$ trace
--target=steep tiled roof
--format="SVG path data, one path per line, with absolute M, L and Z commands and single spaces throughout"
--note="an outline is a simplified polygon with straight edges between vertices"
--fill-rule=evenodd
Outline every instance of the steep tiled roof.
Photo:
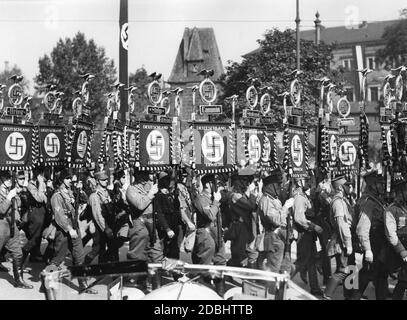
M 180 44 L 179 48 L 172 71 L 168 80 L 169 83 L 177 83 L 198 82 L 202 81 L 202 76 L 197 76 L 195 72 L 187 71 L 188 63 L 195 63 L 199 64 L 199 69 L 213 69 L 214 73 L 213 80 L 217 80 L 224 71 L 223 65 L 220 56 L 213 28 L 195 28 L 185 28 L 182 40 Z

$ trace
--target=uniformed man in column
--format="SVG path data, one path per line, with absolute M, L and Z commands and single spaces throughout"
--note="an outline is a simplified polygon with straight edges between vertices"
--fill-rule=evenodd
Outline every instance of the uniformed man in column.
M 19 232 L 16 223 L 12 221 L 12 215 L 18 216 L 18 202 L 17 204 L 18 199 L 19 187 L 12 188 L 12 178 L 9 171 L 1 171 L 0 174 L 0 245 L 0 252 L 5 247 L 11 254 L 12 258 L 13 274 L 15 282 L 14 286 L 18 288 L 30 289 L 34 287 L 25 283 L 22 277 L 22 272 L 20 278 L 20 271 L 22 263 L 22 259 L 23 255 Z
M 398 275 L 398 282 L 393 291 L 393 300 L 402 300 L 407 289 L 407 223 L 406 225 L 407 217 L 407 178 L 403 178 L 392 184 L 395 194 L 395 198 L 393 203 L 386 209 L 384 214 L 385 224 L 385 231 L 386 237 L 393 250 L 389 257 L 393 259 L 386 259 L 386 266 L 389 271 L 392 272 L 397 268 L 401 268 Z
M 385 178 L 374 170 L 365 174 L 363 178 L 366 184 L 366 189 L 362 196 L 358 201 L 356 205 L 356 211 L 358 222 L 356 228 L 356 234 L 360 244 L 363 255 L 363 266 L 359 273 L 359 287 L 352 295 L 352 299 L 360 299 L 367 287 L 371 280 L 375 287 L 376 300 L 385 300 L 387 295 L 387 275 L 383 259 L 385 256 L 385 252 L 388 248 L 385 235 L 384 222 L 384 213 L 385 211 L 383 198 L 385 194 Z
M 95 243 L 92 247 L 92 251 L 86 256 L 85 261 L 86 264 L 91 263 L 96 256 L 99 255 L 99 263 L 118 261 L 118 249 L 115 244 L 116 240 L 116 237 L 114 233 L 115 213 L 112 206 L 112 202 L 107 187 L 109 177 L 105 171 L 100 171 L 95 174 L 97 182 L 96 190 L 89 196 L 89 204 L 91 208 L 93 218 L 96 228 L 93 239 Z
M 277 273 L 281 273 L 285 271 L 290 272 L 290 268 L 286 268 L 290 266 L 291 261 L 288 261 L 288 257 L 284 255 L 286 248 L 288 232 L 287 231 L 287 217 L 289 210 L 294 204 L 294 199 L 290 198 L 286 200 L 283 207 L 281 200 L 281 193 L 282 175 L 281 170 L 277 169 L 271 172 L 270 172 L 268 176 L 263 178 L 263 193 L 259 201 L 258 208 L 258 213 L 265 231 L 264 240 L 264 252 L 259 253 L 258 266 L 262 269 Z M 263 260 L 266 259 L 265 267 L 263 267 Z
M 207 174 L 200 178 L 203 190 L 197 196 L 194 201 L 194 206 L 196 210 L 197 227 L 195 244 L 191 255 L 193 263 L 198 264 L 205 264 L 226 265 L 225 251 L 222 234 L 219 234 L 217 226 L 221 222 L 219 219 L 221 214 L 219 209 L 220 205 L 221 194 L 219 188 L 215 193 L 215 176 L 212 174 Z M 223 279 L 215 279 L 214 281 L 218 294 L 223 295 L 224 287 Z M 205 281 L 210 283 L 210 279 L 206 278 Z
M 346 284 L 344 280 L 350 275 L 349 269 L 348 271 L 346 266 L 354 264 L 354 256 L 352 242 L 351 228 L 353 215 L 353 211 L 347 198 L 347 196 L 351 191 L 350 184 L 345 178 L 345 176 L 338 176 L 332 180 L 332 184 L 334 193 L 331 203 L 330 219 L 330 223 L 332 230 L 332 234 L 327 249 L 328 257 L 335 257 L 336 261 L 336 270 L 329 280 L 324 293 L 324 298 L 330 300 L 335 290 L 341 283 Z
M 77 217 L 76 216 L 74 206 L 74 200 L 71 196 L 71 186 L 72 176 L 67 169 L 64 169 L 56 176 L 58 189 L 56 190 L 50 200 L 54 217 L 56 227 L 53 255 L 50 261 L 50 265 L 54 265 L 59 268 L 61 264 L 65 259 L 69 249 L 71 252 L 73 265 L 83 265 L 85 256 Z M 87 290 L 87 284 L 85 280 L 79 278 L 78 281 L 80 289 L 90 294 L 97 294 L 97 291 L 89 288 Z
M 294 226 L 298 232 L 297 251 L 296 271 L 301 272 L 308 273 L 311 294 L 318 295 L 324 295 L 319 285 L 316 267 L 316 248 L 315 241 L 317 237 L 317 233 L 320 234 L 324 231 L 319 225 L 317 225 L 310 220 L 315 218 L 315 213 L 313 205 L 310 199 L 311 186 L 309 179 L 298 179 L 296 182 L 296 188 L 293 193 L 294 203 L 293 207 L 294 219 Z

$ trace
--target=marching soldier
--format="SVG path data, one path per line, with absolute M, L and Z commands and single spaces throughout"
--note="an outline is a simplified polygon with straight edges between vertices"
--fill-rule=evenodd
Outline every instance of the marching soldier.
M 215 191 L 215 176 L 212 174 L 205 174 L 201 179 L 202 192 L 199 193 L 194 200 L 194 205 L 197 217 L 197 224 L 195 244 L 191 256 L 193 264 L 203 264 L 226 265 L 225 249 L 222 235 L 218 228 L 221 224 L 220 202 L 221 196 L 220 190 Z M 224 293 L 224 279 L 214 279 L 214 283 L 218 294 L 222 296 Z M 204 277 L 205 282 L 210 283 L 210 279 L 208 277 Z
M 14 279 L 15 281 L 14 285 L 16 288 L 31 289 L 34 287 L 25 283 L 22 276 L 24 274 L 19 272 L 22 268 L 22 257 L 23 259 L 22 247 L 20 240 L 19 231 L 16 224 L 13 220 L 12 216 L 16 217 L 19 205 L 17 202 L 20 201 L 17 194 L 21 191 L 18 186 L 12 189 L 12 178 L 10 172 L 6 171 L 1 171 L 0 176 L 0 252 L 4 248 L 11 252 Z
M 129 236 L 130 240 L 127 256 L 128 259 L 143 261 L 147 261 L 153 263 L 160 263 L 164 259 L 160 242 L 158 238 L 157 233 L 153 219 L 153 200 L 158 190 L 157 184 L 153 184 L 154 175 L 148 173 L 148 172 L 136 171 L 134 172 L 135 184 L 128 187 L 126 194 L 126 198 L 129 205 L 131 217 L 133 222 L 133 226 L 129 231 Z
M 238 175 L 234 180 L 233 185 L 233 193 L 230 200 L 230 210 L 233 222 L 225 234 L 225 240 L 231 240 L 232 260 L 228 263 L 235 266 L 245 266 L 256 269 L 257 267 L 258 252 L 254 247 L 255 238 L 257 234 L 256 226 L 257 204 L 257 194 L 255 194 L 255 189 L 254 178 L 255 170 L 249 168 L 246 168 L 239 170 Z
M 393 188 L 395 192 L 395 198 L 393 203 L 389 206 L 385 212 L 385 228 L 387 240 L 393 248 L 393 259 L 387 259 L 386 266 L 390 272 L 401 266 L 398 276 L 398 282 L 393 292 L 393 300 L 402 300 L 407 286 L 407 227 L 406 223 L 407 217 L 407 181 L 404 177 L 403 179 L 393 184 Z
M 47 189 L 44 178 L 44 173 L 43 169 L 34 169 L 33 179 L 28 183 L 26 195 L 26 207 L 27 221 L 24 226 L 23 230 L 24 230 L 28 241 L 23 248 L 23 264 L 30 253 L 30 262 L 42 262 L 43 260 L 40 249 L 45 216 L 46 216 L 47 194 Z M 25 179 L 24 173 L 22 170 L 17 177 L 17 179 Z
M 311 294 L 318 295 L 322 295 L 323 293 L 319 285 L 318 281 L 315 256 L 316 256 L 316 247 L 315 242 L 317 234 L 322 234 L 323 230 L 322 228 L 309 220 L 315 218 L 315 212 L 312 204 L 310 200 L 311 190 L 310 181 L 306 179 L 304 183 L 300 180 L 296 180 L 297 186 L 293 193 L 294 202 L 293 206 L 294 220 L 294 225 L 298 233 L 297 248 L 297 259 L 295 263 L 296 267 L 296 271 L 300 272 L 308 273 L 309 282 L 311 290 Z
M 162 172 L 159 174 L 158 185 L 159 190 L 154 199 L 154 209 L 157 215 L 158 236 L 163 240 L 163 248 L 164 256 L 170 258 L 179 259 L 180 255 L 179 241 L 178 238 L 180 230 L 181 221 L 180 204 L 178 197 L 175 196 L 175 185 L 174 181 L 169 174 Z
M 84 262 L 85 255 L 80 234 L 80 231 L 77 218 L 75 214 L 74 204 L 74 200 L 71 196 L 70 188 L 71 188 L 72 177 L 68 171 L 69 170 L 63 169 L 59 174 L 57 178 L 57 183 L 58 189 L 56 190 L 51 198 L 51 204 L 54 217 L 54 222 L 56 227 L 55 238 L 53 242 L 54 249 L 52 258 L 50 260 L 50 264 L 59 267 L 66 257 L 67 250 L 71 250 L 73 261 L 73 265 L 82 265 Z M 86 280 L 78 279 L 80 290 L 85 289 L 85 292 L 91 294 L 97 294 L 97 291 L 87 288 Z
M 351 190 L 349 185 L 344 176 L 339 176 L 332 180 L 332 184 L 334 191 L 334 195 L 331 202 L 330 217 L 330 223 L 332 230 L 332 234 L 327 249 L 328 257 L 335 257 L 336 261 L 336 270 L 329 280 L 324 293 L 324 298 L 330 300 L 332 295 L 339 284 L 347 278 L 349 274 L 346 269 L 348 265 L 354 265 L 354 256 L 352 243 L 351 228 L 353 216 L 353 210 L 347 198 L 347 197 Z
M 376 299 L 385 301 L 387 293 L 387 277 L 388 277 L 383 259 L 386 251 L 388 247 L 385 235 L 384 224 L 384 204 L 383 197 L 385 193 L 385 179 L 375 171 L 371 171 L 363 177 L 366 184 L 366 189 L 362 196 L 358 201 L 356 207 L 358 214 L 358 221 L 356 229 L 356 234 L 359 240 L 363 254 L 363 266 L 359 273 L 359 289 L 353 293 L 352 298 L 357 299 L 361 298 L 370 281 L 374 282 Z
M 85 184 L 84 189 L 87 195 L 90 196 L 96 190 L 97 182 L 95 176 L 95 170 L 96 166 L 94 162 L 92 162 L 91 165 L 88 170 L 88 176 L 85 181 Z
M 287 199 L 283 207 L 281 200 L 281 193 L 282 175 L 281 170 L 277 169 L 269 173 L 267 177 L 263 178 L 263 193 L 258 205 L 258 213 L 265 231 L 264 240 L 264 251 L 259 254 L 258 265 L 260 268 L 263 264 L 263 260 L 266 259 L 266 270 L 277 273 L 290 270 L 283 270 L 285 266 L 290 266 L 291 261 L 283 261 L 288 259 L 284 256 L 287 237 L 287 216 L 289 209 L 294 205 L 294 198 Z
M 92 247 L 92 251 L 86 256 L 85 261 L 86 264 L 91 263 L 96 256 L 99 256 L 99 263 L 107 262 L 118 261 L 118 249 L 116 243 L 116 237 L 113 230 L 115 229 L 115 214 L 111 199 L 107 188 L 109 176 L 103 171 L 101 171 L 95 174 L 97 181 L 96 190 L 90 195 L 88 204 L 91 209 L 94 223 L 96 228 L 93 239 L 95 244 Z

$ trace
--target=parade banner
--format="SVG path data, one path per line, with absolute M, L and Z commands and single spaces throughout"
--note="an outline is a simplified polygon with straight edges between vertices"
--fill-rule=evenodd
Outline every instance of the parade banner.
M 286 125 L 284 131 L 284 138 L 285 154 L 283 163 L 283 167 L 288 174 L 293 178 L 300 179 L 305 179 L 308 175 L 308 160 L 309 156 L 308 143 L 308 133 L 307 128 L 290 125 Z
M 351 175 L 352 174 L 357 174 L 358 169 L 359 165 L 358 157 L 359 141 L 360 138 L 358 133 L 350 133 L 346 134 L 340 134 L 338 140 L 339 149 L 338 153 L 339 159 L 339 168 L 338 173 L 341 174 Z
M 39 134 L 39 163 L 45 166 L 55 166 L 64 164 L 65 156 L 65 127 L 61 126 L 40 126 L 38 130 Z
M 236 133 L 237 143 L 236 145 L 237 149 L 237 162 L 240 164 L 243 160 L 244 163 L 249 162 L 256 165 L 260 167 L 262 163 L 264 138 L 265 136 L 264 132 L 265 128 L 261 127 L 247 126 L 237 127 Z
M 139 170 L 158 171 L 167 169 L 171 164 L 172 132 L 172 128 L 171 123 L 161 123 L 157 122 L 139 121 L 136 131 L 136 166 Z
M 136 136 L 137 134 L 137 130 L 135 127 L 129 126 L 125 126 L 124 133 L 125 142 L 126 148 L 126 157 L 128 164 L 128 165 L 133 166 L 135 165 L 137 159 L 136 158 L 136 150 L 137 140 Z
M 208 173 L 231 172 L 235 170 L 235 151 L 233 135 L 234 133 L 230 123 L 198 123 L 192 122 L 190 126 L 192 150 L 191 165 L 193 169 L 195 169 L 198 174 Z
M 323 127 L 321 130 L 322 139 L 321 140 L 321 151 L 322 165 L 326 172 L 333 171 L 337 169 L 339 160 L 338 155 L 338 149 L 339 129 L 327 127 Z
M 86 167 L 90 164 L 91 160 L 91 145 L 93 137 L 93 124 L 82 121 L 75 121 L 69 133 L 67 145 L 66 157 L 67 161 L 69 167 L 76 168 L 82 168 Z
M 266 170 L 270 170 L 275 168 L 278 167 L 276 139 L 276 131 L 268 129 L 264 131 L 263 143 L 263 147 L 261 161 L 261 167 Z
M 112 142 L 113 128 L 107 124 L 103 133 L 100 151 L 97 163 L 107 165 L 111 167 L 114 155 L 113 154 Z
M 391 123 L 381 123 L 381 137 L 382 141 L 383 161 L 383 165 L 386 166 L 390 165 L 393 157 L 394 139 L 394 132 Z
M 115 126 L 113 132 L 112 137 L 112 141 L 114 160 L 115 167 L 124 169 L 127 167 L 126 154 L 126 145 L 125 141 L 123 128 Z
M 37 155 L 33 150 L 33 145 L 38 145 L 38 132 L 30 125 L 8 124 L 2 124 L 0 126 L 0 170 L 26 170 L 31 169 L 35 163 Z

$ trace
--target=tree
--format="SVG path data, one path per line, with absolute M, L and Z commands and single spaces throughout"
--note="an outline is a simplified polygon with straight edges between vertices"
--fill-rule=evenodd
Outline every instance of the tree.
M 40 94 L 46 91 L 45 86 L 50 83 L 57 84 L 57 90 L 64 92 L 63 105 L 65 110 L 71 110 L 72 103 L 75 91 L 80 90 L 83 80 L 79 75 L 89 73 L 94 74 L 96 77 L 90 81 L 89 89 L 90 93 L 89 105 L 91 109 L 91 117 L 93 121 L 97 123 L 101 122 L 105 114 L 106 99 L 106 93 L 111 92 L 116 79 L 116 70 L 113 60 L 107 57 L 104 48 L 97 46 L 93 39 L 87 41 L 83 33 L 78 32 L 73 39 L 67 38 L 59 40 L 50 55 L 45 54 L 39 61 L 39 73 L 35 78 L 36 88 Z
M 147 95 L 147 90 L 148 86 L 151 81 L 145 68 L 141 67 L 142 68 L 137 69 L 135 73 L 130 73 L 129 80 L 129 84 L 134 86 L 137 87 L 136 92 L 135 105 L 136 103 L 136 113 L 139 114 L 143 112 L 149 101 Z
M 283 114 L 282 109 L 282 98 L 278 96 L 289 89 L 291 79 L 287 75 L 296 69 L 296 46 L 295 31 L 290 29 L 283 31 L 276 29 L 266 31 L 263 39 L 259 40 L 260 48 L 254 52 L 245 56 L 241 63 L 231 62 L 226 68 L 226 73 L 222 79 L 221 77 L 223 92 L 220 98 L 223 105 L 230 106 L 230 102 L 224 100 L 225 98 L 234 94 L 239 94 L 239 107 L 236 111 L 236 116 L 239 116 L 242 108 L 246 105 L 245 92 L 248 86 L 248 77 L 258 78 L 263 86 L 272 86 L 272 92 L 270 92 L 272 103 L 271 115 L 276 126 L 281 127 Z M 303 125 L 314 125 L 317 119 L 315 112 L 315 106 L 319 104 L 319 85 L 316 79 L 326 75 L 334 81 L 339 79 L 339 71 L 330 71 L 330 64 L 333 58 L 332 51 L 333 47 L 322 43 L 318 46 L 311 41 L 301 40 L 301 70 L 305 72 L 300 76 L 300 81 L 303 85 L 301 105 L 304 109 Z M 231 108 L 226 107 L 226 113 L 230 116 Z
M 382 36 L 386 43 L 384 48 L 377 51 L 376 56 L 377 61 L 382 64 L 387 68 L 391 68 L 396 67 L 407 64 L 407 9 L 405 9 L 400 12 L 402 18 L 397 23 L 387 27 L 384 32 Z

